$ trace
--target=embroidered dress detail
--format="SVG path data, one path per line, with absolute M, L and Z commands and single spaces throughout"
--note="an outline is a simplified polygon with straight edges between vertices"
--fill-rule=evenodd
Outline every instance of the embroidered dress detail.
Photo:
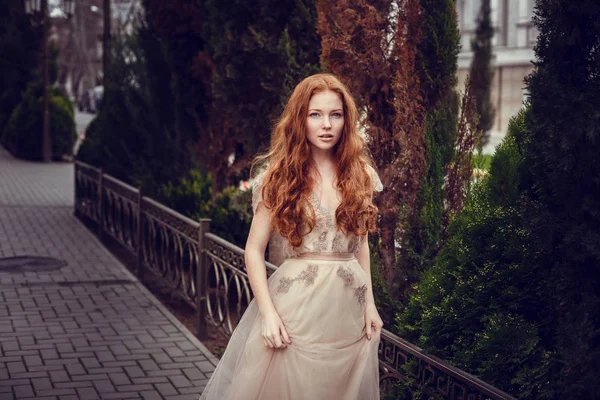
M 322 206 L 319 198 L 315 192 L 311 192 L 310 198 L 310 202 L 315 212 L 320 211 L 321 211 L 326 215 L 332 215 L 332 213 L 326 208 Z
M 328 241 L 327 240 L 327 236 L 329 232 L 325 229 L 319 236 L 315 242 L 314 247 L 314 252 L 323 252 L 327 250 Z
M 357 253 L 360 247 L 361 242 L 361 238 L 357 236 L 352 236 L 348 243 L 348 251 L 352 253 Z
M 320 208 L 319 200 L 317 196 L 314 192 L 311 192 L 309 197 L 309 201 L 315 212 Z
M 337 231 L 334 238 L 332 242 L 332 252 L 341 253 L 346 251 L 348 249 L 344 249 L 343 246 L 344 236 L 342 232 L 341 231 Z
M 348 287 L 350 287 L 354 285 L 355 280 L 354 275 L 350 270 L 345 268 L 341 266 L 339 266 L 337 270 L 337 275 L 344 281 L 344 285 Z
M 283 293 L 287 293 L 295 281 L 303 281 L 307 287 L 308 286 L 314 283 L 317 275 L 318 269 L 318 265 L 309 265 L 306 270 L 301 271 L 301 273 L 293 279 L 288 277 L 282 277 L 279 282 L 276 292 L 276 294 Z
M 365 301 L 365 296 L 367 289 L 367 285 L 365 284 L 355 289 L 354 294 L 358 301 L 360 305 L 364 305 Z
M 270 254 L 285 253 L 278 267 L 267 279 L 268 293 L 292 341 L 287 350 L 266 347 L 262 333 L 263 319 L 255 299 L 251 300 L 246 310 L 234 330 L 225 351 L 205 388 L 200 400 L 260 400 L 264 399 L 293 400 L 299 398 L 314 400 L 342 399 L 347 400 L 380 400 L 378 348 L 380 344 L 380 335 L 377 330 L 369 341 L 364 328 L 364 316 L 368 279 L 356 257 L 363 238 L 337 229 L 335 211 L 321 207 L 318 196 L 311 191 L 302 201 L 307 215 L 315 218 L 315 227 L 303 237 L 299 246 L 294 247 L 277 231 L 273 232 L 269 250 Z M 257 211 L 262 200 L 263 172 L 252 181 L 253 209 Z M 374 190 L 381 190 L 381 184 L 374 170 L 368 167 Z M 266 208 L 262 212 L 273 212 Z M 280 242 L 274 242 L 275 235 Z
M 287 277 L 282 277 L 279 282 L 279 285 L 277 289 L 277 294 L 282 293 L 287 293 L 290 287 L 291 287 L 295 280 Z
M 345 287 L 353 287 L 355 283 L 355 277 L 353 272 L 349 269 L 345 268 L 340 265 L 337 270 L 337 274 L 343 281 Z M 367 288 L 366 284 L 361 286 L 354 289 L 354 295 L 357 299 L 360 305 L 364 305 L 365 301 L 365 296 Z

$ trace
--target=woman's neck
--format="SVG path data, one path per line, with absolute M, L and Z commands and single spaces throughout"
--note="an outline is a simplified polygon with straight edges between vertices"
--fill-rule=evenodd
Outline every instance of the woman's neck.
M 336 179 L 336 167 L 332 152 L 324 153 L 326 152 L 312 152 L 312 164 L 314 169 L 313 176 L 315 180 L 314 183 L 318 186 L 327 185 L 327 186 L 334 183 Z
M 313 166 L 320 172 L 324 170 L 328 170 L 335 166 L 333 155 L 332 151 L 327 152 L 319 151 L 312 148 L 311 157 L 312 155 Z

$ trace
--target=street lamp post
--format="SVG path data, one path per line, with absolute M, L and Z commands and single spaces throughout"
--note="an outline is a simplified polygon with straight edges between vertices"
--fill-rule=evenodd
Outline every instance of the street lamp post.
M 102 84 L 106 89 L 107 76 L 110 60 L 110 51 L 111 29 L 111 0 L 103 0 L 103 80 Z
M 94 5 L 91 6 L 91 10 L 94 12 L 102 12 L 103 24 L 103 33 L 97 37 L 102 41 L 102 84 L 105 88 L 107 83 L 107 78 L 110 60 L 110 44 L 112 36 L 111 33 L 111 0 L 103 0 L 103 5 L 101 9 Z
M 49 101 L 49 65 L 48 42 L 48 37 L 50 29 L 50 21 L 48 7 L 48 0 L 25 0 L 25 11 L 35 20 L 41 20 L 43 33 L 42 50 L 43 74 L 43 125 L 42 148 L 42 158 L 44 162 L 52 162 L 52 146 L 50 128 Z M 73 15 L 74 7 L 74 0 L 63 0 L 63 8 L 68 18 Z

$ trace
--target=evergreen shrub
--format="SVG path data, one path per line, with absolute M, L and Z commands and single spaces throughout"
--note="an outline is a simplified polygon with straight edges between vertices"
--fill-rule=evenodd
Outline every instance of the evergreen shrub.
M 523 195 L 519 168 L 523 161 L 523 155 L 515 139 L 524 128 L 525 111 L 521 111 L 509 124 L 509 133 L 493 157 L 489 176 L 476 184 L 464 209 L 449 226 L 449 237 L 431 269 L 425 272 L 405 311 L 397 316 L 395 329 L 400 335 L 448 362 L 521 399 L 550 399 L 553 395 L 551 384 L 556 363 L 551 329 L 553 296 L 543 272 L 535 261 L 536 253 L 529 248 L 530 238 L 527 215 L 533 207 Z
M 242 191 L 232 186 L 225 189 L 217 195 L 216 204 L 212 205 L 212 181 L 210 175 L 203 174 L 198 170 L 191 170 L 187 176 L 180 178 L 177 184 L 171 183 L 162 186 L 159 195 L 159 201 L 171 208 L 195 220 L 202 218 L 211 218 L 211 232 L 239 246 L 244 248 L 252 219 L 251 202 L 251 191 Z
M 555 312 L 552 324 L 556 331 L 556 340 L 561 366 L 558 397 L 562 400 L 579 399 L 597 399 L 600 395 L 600 381 L 597 376 L 600 365 L 600 198 L 600 95 L 600 3 L 596 0 L 536 0 L 534 22 L 539 32 L 535 48 L 536 58 L 534 72 L 525 79 L 529 94 L 530 110 L 525 121 L 528 135 L 523 145 L 527 166 L 523 169 L 531 187 L 529 195 L 544 213 L 532 213 L 533 246 L 539 254 L 539 264 L 543 265 L 545 275 L 554 282 Z
M 78 159 L 102 169 L 107 173 L 132 185 L 142 188 L 145 195 L 155 198 L 161 186 L 169 182 L 175 181 L 189 170 L 194 152 L 193 142 L 181 142 L 183 133 L 174 126 L 174 104 L 170 94 L 171 76 L 165 64 L 169 61 L 162 51 L 163 47 L 155 35 L 143 25 L 137 27 L 134 34 L 116 38 L 111 43 L 113 54 L 104 91 L 102 106 L 98 114 L 86 131 L 86 138 L 78 154 Z M 185 126 L 185 132 L 194 132 L 194 126 Z
M 437 1 L 429 0 L 420 0 L 423 25 L 421 36 L 417 47 L 418 51 L 415 61 L 423 98 L 423 105 L 426 111 L 425 130 L 425 148 L 424 155 L 426 163 L 424 172 L 416 198 L 414 216 L 404 223 L 397 267 L 399 279 L 390 286 L 400 288 L 391 291 L 402 304 L 406 304 L 412 285 L 418 281 L 422 273 L 431 267 L 438 252 L 444 237 L 444 209 L 445 195 L 444 188 L 445 170 L 455 155 L 459 102 L 455 89 L 458 53 L 460 49 L 460 36 L 454 2 L 450 0 Z
M 22 0 L 2 0 L 0 4 L 0 52 L 2 59 L 0 66 L 0 140 L 11 116 L 16 107 L 22 102 L 24 93 L 29 83 L 35 81 L 40 71 L 40 52 L 43 35 L 43 27 L 39 24 L 32 24 L 27 14 Z M 51 52 L 50 67 L 55 60 L 51 57 L 55 55 Z
M 30 85 L 21 103 L 13 111 L 2 136 L 2 143 L 11 153 L 17 157 L 32 160 L 40 160 L 44 157 L 42 153 L 43 137 L 43 87 L 40 81 Z M 67 96 L 59 89 L 51 89 L 49 103 L 50 125 L 50 132 L 52 143 L 52 158 L 56 160 L 60 159 L 65 155 L 71 155 L 76 133 L 73 107 Z

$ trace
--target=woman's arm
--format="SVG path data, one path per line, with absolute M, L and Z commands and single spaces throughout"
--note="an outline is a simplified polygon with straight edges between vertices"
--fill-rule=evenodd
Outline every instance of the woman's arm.
M 359 263 L 365 272 L 368 278 L 367 287 L 367 291 L 365 297 L 365 305 L 374 304 L 374 296 L 372 287 L 372 283 L 370 263 L 370 252 L 368 242 L 368 233 L 363 240 L 361 244 L 358 252 L 356 256 Z
M 268 290 L 265 261 L 264 254 L 272 232 L 272 228 L 270 222 L 270 214 L 262 202 L 259 203 L 253 218 L 245 249 L 245 261 L 250 285 L 260 312 L 263 318 L 263 339 L 267 347 L 276 347 L 274 348 L 286 347 L 284 342 L 291 343 L 289 337 L 281 320 L 274 306 Z
M 370 252 L 368 242 L 368 235 L 366 235 L 362 242 L 358 252 L 356 256 L 359 263 L 367 275 L 367 290 L 365 296 L 365 323 L 367 338 L 371 340 L 371 332 L 372 328 L 376 331 L 374 332 L 380 331 L 383 326 L 383 322 L 376 309 L 373 291 L 370 264 Z
M 273 304 L 268 291 L 266 273 L 265 257 L 265 252 L 272 231 L 270 223 L 270 216 L 268 211 L 264 205 L 260 203 L 253 218 L 245 249 L 245 258 L 246 268 L 248 272 L 248 278 L 259 309 L 262 314 L 274 310 Z

